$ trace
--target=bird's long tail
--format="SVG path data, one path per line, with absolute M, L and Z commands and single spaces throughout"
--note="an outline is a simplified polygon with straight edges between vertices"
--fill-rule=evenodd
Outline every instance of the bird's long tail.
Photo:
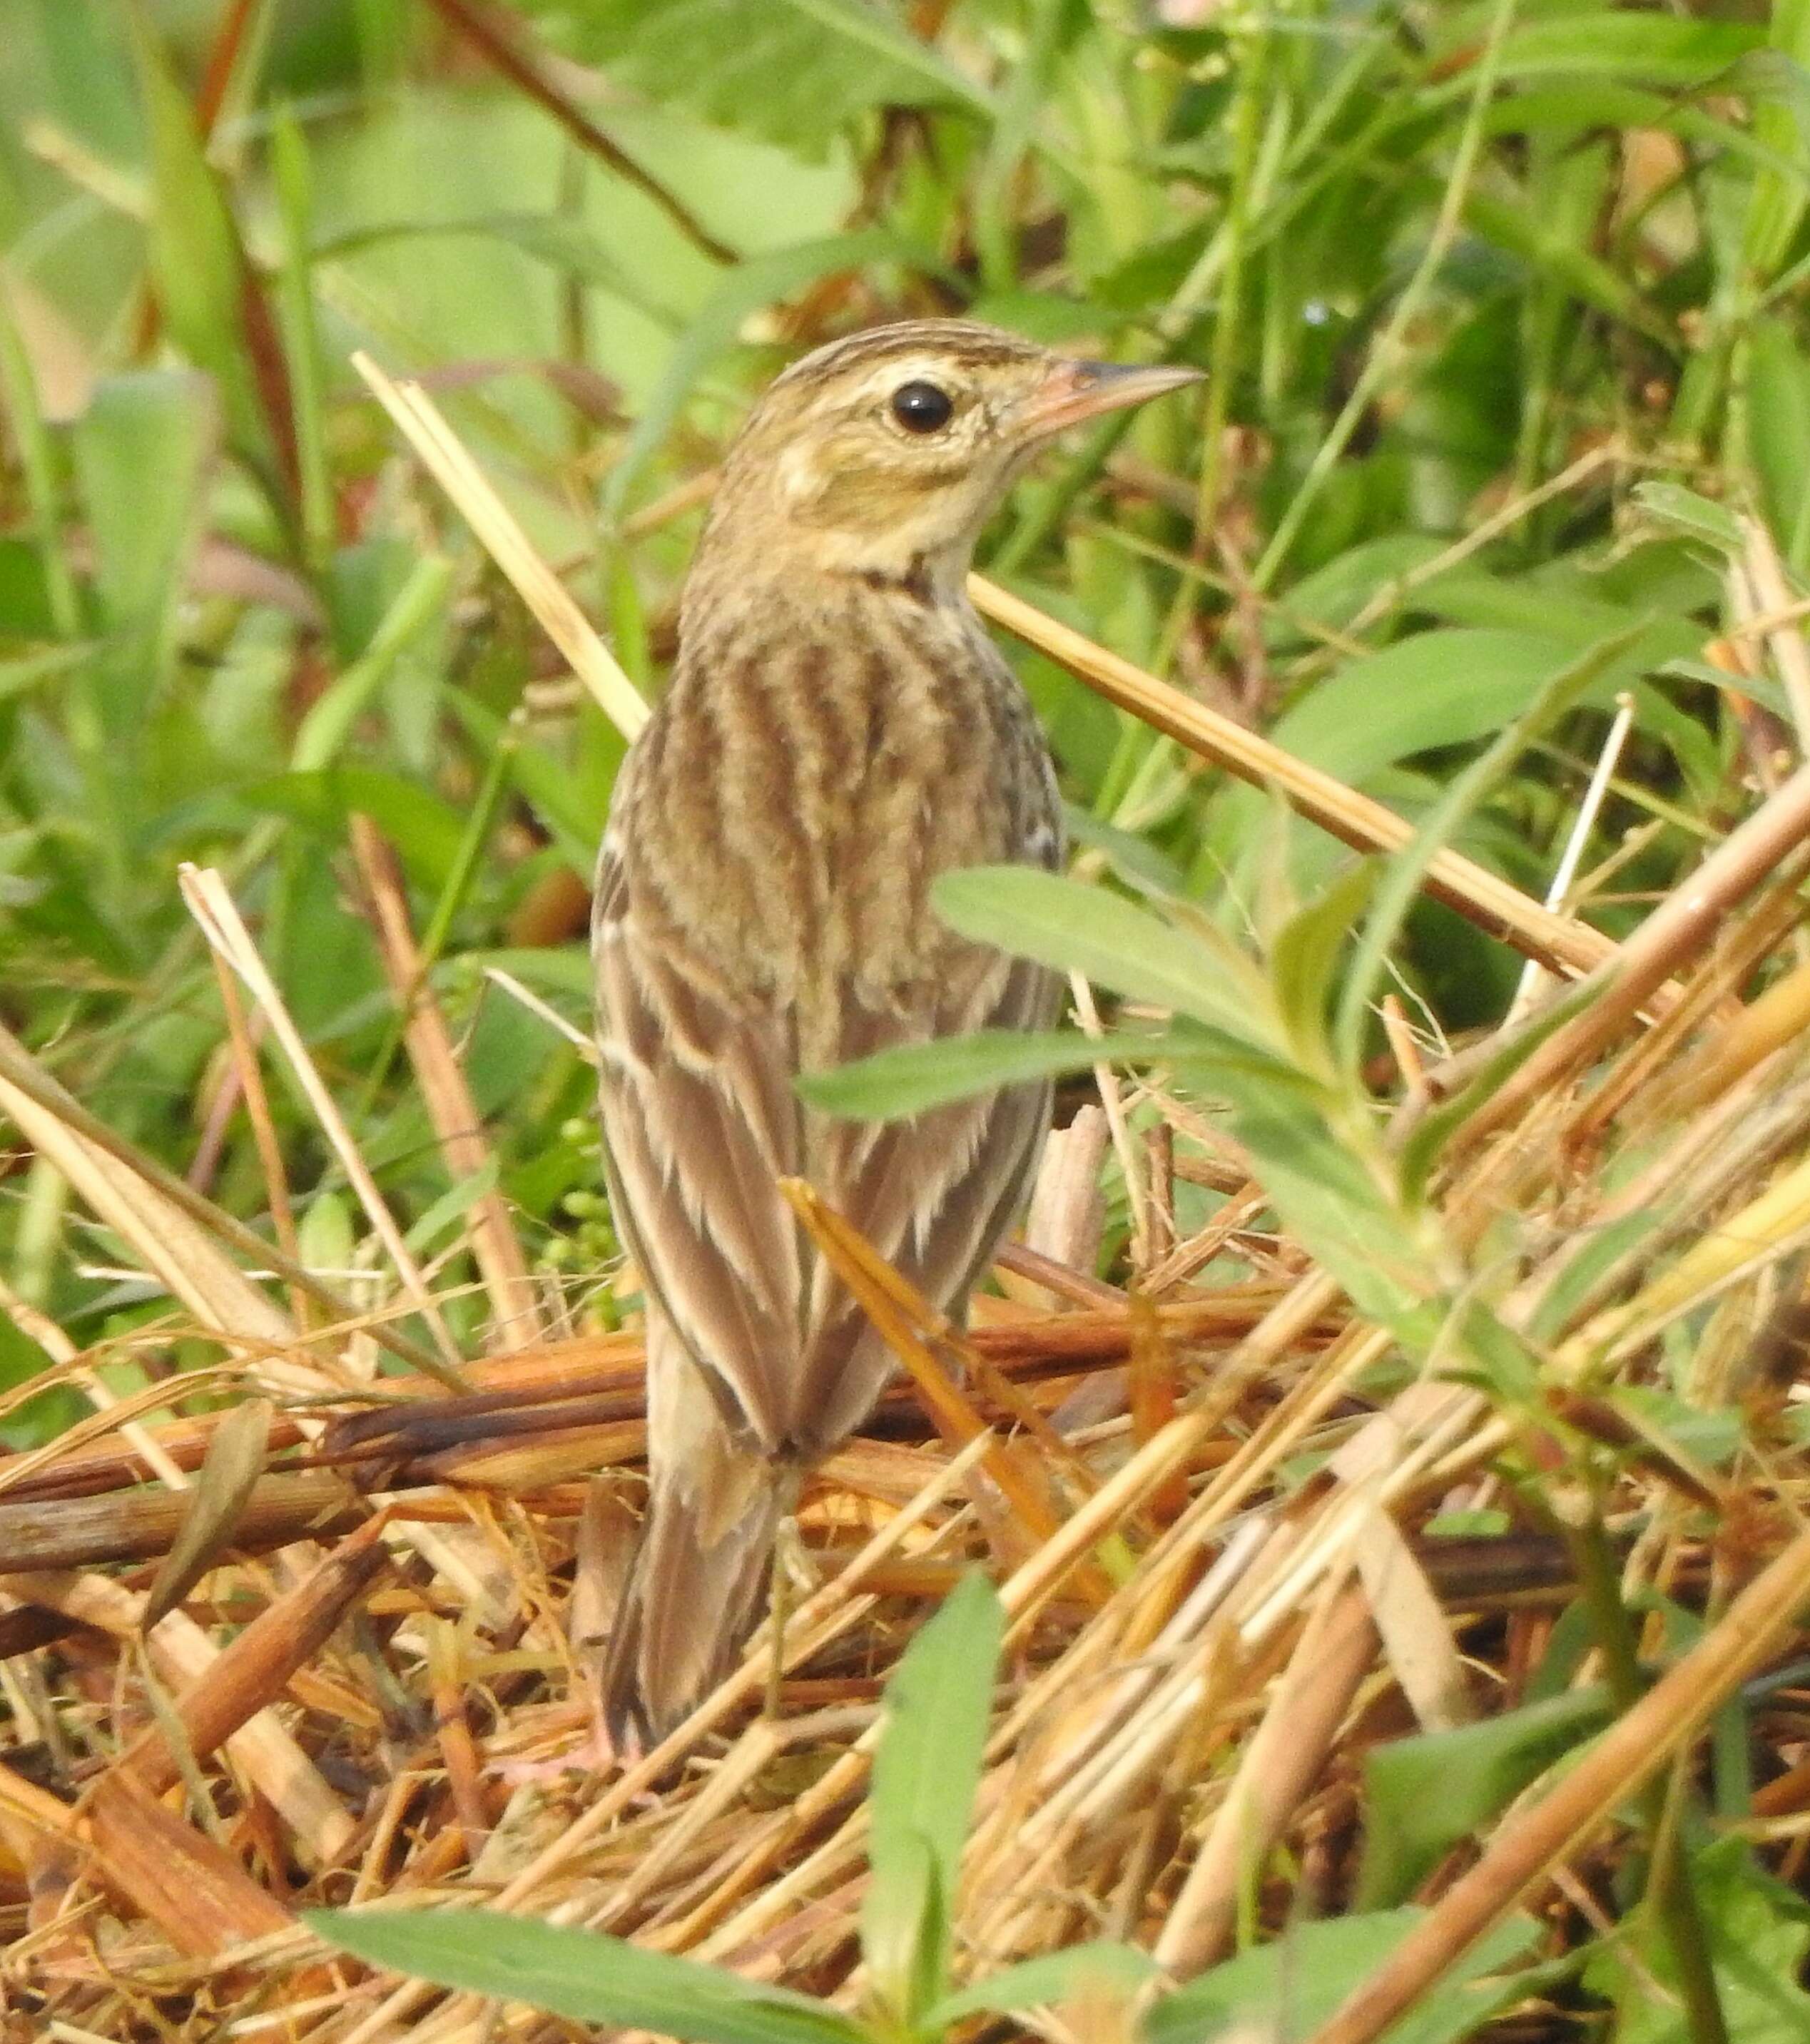
M 770 1454 L 746 1435 L 733 1430 L 690 1358 L 657 1354 L 658 1339 L 651 1341 L 649 1379 L 650 1497 L 640 1540 L 601 1667 L 601 1704 L 605 1727 L 617 1752 L 648 1749 L 674 1728 L 732 1669 L 742 1647 L 764 1613 L 774 1538 L 780 1523 L 796 1502 L 800 1478 L 795 1463 Z

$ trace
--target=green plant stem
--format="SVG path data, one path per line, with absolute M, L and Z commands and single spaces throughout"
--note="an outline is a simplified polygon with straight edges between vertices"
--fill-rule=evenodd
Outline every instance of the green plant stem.
M 1265 27 L 1251 35 L 1239 70 L 1239 82 L 1233 119 L 1233 173 L 1225 225 L 1226 248 L 1224 271 L 1214 321 L 1203 418 L 1201 458 L 1195 520 L 1195 548 L 1205 558 L 1224 485 L 1224 443 L 1232 386 L 1239 361 L 1245 263 L 1254 181 L 1262 130 L 1272 37 Z
M 1644 1897 L 1673 1952 L 1691 2044 L 1730 2044 L 1705 1927 L 1697 1903 L 1680 1829 L 1670 1808 L 1666 1778 L 1659 1776 L 1641 1790 L 1639 1802 L 1651 1854 Z M 1558 1522 L 1573 1559 L 1611 1690 L 1620 1712 L 1638 1702 L 1645 1689 L 1632 1623 L 1622 1596 L 1616 1560 L 1593 1496 L 1588 1512 L 1575 1520 L 1562 1516 Z
M 1416 316 L 1456 237 L 1484 136 L 1484 119 L 1497 76 L 1502 45 L 1515 12 L 1516 0 L 1497 0 L 1478 65 L 1471 99 L 1439 214 L 1423 256 L 1385 326 L 1374 344 L 1355 386 L 1309 466 L 1309 470 L 1252 574 L 1253 587 L 1260 594 L 1266 590 L 1282 567 L 1305 521 L 1382 382 L 1391 372 L 1398 347 Z

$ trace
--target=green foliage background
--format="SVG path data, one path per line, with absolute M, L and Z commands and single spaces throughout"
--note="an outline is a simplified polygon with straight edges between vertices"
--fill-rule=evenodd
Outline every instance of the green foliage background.
M 393 1040 L 393 1007 L 345 881 L 348 815 L 370 813 L 398 846 L 511 1203 L 540 1262 L 582 1286 L 609 1251 L 584 1064 L 555 1032 L 480 978 L 498 961 L 582 1025 L 587 981 L 575 906 L 621 752 L 348 369 L 354 348 L 420 375 L 641 683 L 657 687 L 697 512 L 666 500 L 709 467 L 755 388 L 801 347 L 860 321 L 947 309 L 1124 358 L 1173 355 L 1211 368 L 1205 392 L 1063 450 L 1020 487 L 983 548 L 983 565 L 1052 611 L 1420 819 L 1460 764 L 1590 650 L 1616 642 L 1574 706 L 1466 821 L 1463 849 L 1541 890 L 1616 691 L 1634 691 L 1639 732 L 1593 856 L 1642 828 L 1597 920 L 1616 928 L 1745 802 L 1753 715 L 1700 652 L 1720 602 L 1720 563 L 1698 535 L 1632 500 L 1644 476 L 1765 515 L 1796 571 L 1810 561 L 1810 374 L 1802 350 L 1810 5 L 1419 4 L 1040 0 L 575 0 L 489 17 L 531 43 L 566 120 L 490 62 L 449 0 L 0 0 L 0 1014 L 92 1108 L 181 1170 L 192 1167 L 224 1070 L 218 992 L 175 886 L 182 859 L 224 867 L 300 1024 L 419 1251 L 442 1246 L 477 1187 L 450 1185 Z M 1081 842 L 1127 880 L 1194 897 L 1233 932 L 1274 930 L 1347 855 L 1117 715 L 1044 662 L 1015 652 L 1058 747 Z M 83 1340 L 160 1312 L 46 1166 L 0 1157 L 0 1272 Z M 1445 910 L 1418 906 L 1401 961 L 1423 1017 L 1458 1029 L 1501 1012 L 1516 962 Z M 367 1254 L 313 1121 L 277 1077 L 277 1112 L 311 1262 L 355 1272 Z M 204 1165 L 214 1196 L 261 1224 L 265 1182 L 237 1117 Z M 0 1370 L 17 1380 L 44 1358 L 0 1321 Z

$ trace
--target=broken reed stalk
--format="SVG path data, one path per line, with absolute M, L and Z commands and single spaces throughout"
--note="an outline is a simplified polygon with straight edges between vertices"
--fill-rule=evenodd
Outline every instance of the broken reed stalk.
M 968 593 L 982 613 L 1050 658 L 1110 702 L 1255 787 L 1275 786 L 1299 813 L 1347 844 L 1365 852 L 1393 854 L 1412 843 L 1415 828 L 1405 818 L 1107 650 L 984 577 L 971 575 Z M 1573 975 L 1589 972 L 1616 956 L 1616 943 L 1590 927 L 1548 910 L 1516 887 L 1460 855 L 1443 849 L 1428 863 L 1428 890 L 1485 930 L 1542 963 Z
M 351 358 L 353 366 L 424 463 L 455 504 L 493 559 L 601 708 L 625 738 L 633 740 L 648 719 L 648 706 L 557 577 L 553 574 L 426 392 L 416 382 L 394 382 L 367 354 L 357 350 Z
M 366 892 L 382 963 L 399 1009 L 405 1047 L 452 1185 L 467 1182 L 493 1163 L 483 1123 L 455 1053 L 451 1032 L 426 981 L 395 854 L 370 819 L 355 812 L 350 819 L 350 840 Z M 543 1331 L 532 1281 L 505 1201 L 493 1185 L 472 1203 L 467 1226 L 471 1251 L 490 1303 L 495 1347 L 505 1351 L 534 1340 Z
M 301 1289 L 337 1324 L 367 1324 L 375 1339 L 410 1366 L 432 1375 L 437 1360 L 380 1316 L 366 1324 L 321 1281 L 100 1119 L 67 1091 L 4 1026 L 0 1024 L 0 1108 L 71 1181 L 86 1204 L 131 1245 L 147 1270 L 209 1330 L 225 1343 L 254 1356 L 274 1385 L 310 1393 L 331 1386 L 316 1366 L 298 1359 L 298 1330 L 217 1245 L 222 1243 L 274 1270 L 285 1282 Z
M 186 905 L 210 946 L 232 966 L 257 1001 L 321 1128 L 383 1247 L 411 1303 L 432 1335 L 439 1353 L 431 1372 L 454 1392 L 466 1389 L 459 1348 L 394 1217 L 248 932 L 221 874 L 186 863 L 179 869 L 179 882 Z

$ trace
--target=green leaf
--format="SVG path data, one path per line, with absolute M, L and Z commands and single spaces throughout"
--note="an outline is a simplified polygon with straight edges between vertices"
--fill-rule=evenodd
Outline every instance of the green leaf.
M 947 1996 L 924 2011 L 922 2029 L 932 2032 L 944 2030 L 957 2020 L 979 2013 L 1009 2014 L 1070 2000 L 1078 1994 L 1104 1988 L 1128 1995 L 1158 1975 L 1159 1969 L 1146 1954 L 1126 1944 L 1096 1940 L 1022 1961 Z
M 952 1039 L 901 1046 L 838 1067 L 798 1077 L 794 1089 L 809 1105 L 841 1116 L 885 1120 L 914 1116 L 940 1105 L 992 1089 L 1088 1069 L 1103 1057 L 1100 1043 L 1073 1031 L 1036 1033 L 990 1029 Z M 1113 1055 L 1125 1055 L 1124 1039 L 1115 1039 Z
M 977 1570 L 966 1575 L 911 1644 L 886 1689 L 881 1740 L 875 1754 L 870 1793 L 870 1884 L 861 1918 L 864 1954 L 881 1991 L 905 2020 L 916 2022 L 926 2004 L 940 1996 L 947 1975 L 947 1918 L 981 1770 L 1004 1623 L 1003 1609 L 991 1582 Z
M 1109 891 L 1020 866 L 974 867 L 943 876 L 932 889 L 932 904 L 940 916 L 959 933 L 1063 970 L 1076 971 L 1121 995 L 1186 1014 L 1243 1041 L 1273 1048 L 1273 1037 L 1257 1034 L 1272 1006 L 1260 975 L 1220 935 L 1199 924 L 1182 931 Z
M 1744 1839 L 1725 1837 L 1695 1853 L 1689 1869 L 1698 1914 L 1706 1934 L 1719 2000 L 1734 2044 L 1798 2044 L 1810 2034 L 1810 1996 L 1798 1981 L 1810 1938 L 1810 1904 L 1760 1869 Z M 1600 1946 L 1584 1970 L 1582 1984 L 1615 2006 L 1614 2044 L 1691 2044 L 1691 2031 L 1677 1990 L 1677 1974 L 1670 1940 L 1644 1909 L 1623 1928 L 1623 1934 Z
M 1651 519 L 1705 541 L 1728 555 L 1739 554 L 1743 544 L 1740 529 L 1735 517 L 1721 505 L 1683 486 L 1667 482 L 1647 481 L 1635 484 L 1631 494 L 1635 505 Z
M 1364 1852 L 1355 1900 L 1359 1908 L 1374 1909 L 1397 1902 L 1411 1892 L 1452 1847 L 1489 1823 L 1529 1783 L 1609 1720 L 1612 1707 L 1606 1689 L 1599 1687 L 1566 1694 L 1455 1729 L 1393 1741 L 1372 1748 L 1365 1764 L 1366 1819 Z
M 641 1949 L 618 1938 L 482 1910 L 379 1911 L 309 1910 L 304 1920 L 322 1938 L 371 1963 L 451 1988 L 521 2002 L 575 2021 L 644 2029 L 702 2044 L 855 2044 L 863 2034 L 828 2006 L 802 1994 L 743 1980 L 724 1969 Z
M 1592 989 L 1579 982 L 1566 990 L 1531 1021 L 1515 1031 L 1490 1056 L 1462 1089 L 1443 1104 L 1429 1110 L 1418 1120 L 1399 1153 L 1400 1181 L 1405 1198 L 1416 1204 L 1422 1198 L 1437 1161 L 1454 1136 L 1552 1034 L 1571 1020 L 1596 997 Z
M 1305 1064 L 1324 1066 L 1327 1053 L 1326 1018 L 1339 957 L 1375 889 L 1378 869 L 1374 861 L 1361 861 L 1289 920 L 1270 945 L 1270 964 L 1278 1007 L 1297 1055 Z
M 1804 215 L 1808 193 L 1804 164 L 1810 136 L 1806 135 L 1806 68 L 1810 67 L 1810 6 L 1806 0 L 1776 0 L 1770 13 L 1770 49 L 1748 60 L 1747 70 L 1769 61 L 1780 74 L 1779 88 L 1770 91 L 1750 86 L 1754 140 L 1773 155 L 1776 163 L 1761 166 L 1754 181 L 1743 234 L 1743 267 L 1756 282 L 1769 282 L 1789 252 Z
M 94 543 L 94 591 L 106 637 L 72 694 L 68 735 L 84 768 L 93 822 L 103 838 L 120 910 L 129 901 L 137 836 L 154 793 L 147 770 L 147 732 L 174 674 L 178 621 L 217 428 L 214 408 L 203 379 L 187 373 L 140 372 L 103 380 L 73 431 L 75 474 Z
M 1439 1285 L 1435 1261 L 1397 1204 L 1378 1170 L 1334 1132 L 1328 1117 L 1328 1093 L 1311 1085 L 1279 1085 L 1274 1072 L 1235 1061 L 1202 1057 L 1186 1067 L 1205 1090 L 1221 1094 L 1229 1103 L 1228 1131 L 1248 1152 L 1255 1174 L 1274 1205 L 1285 1228 L 1335 1278 L 1364 1316 L 1405 1331 Z
M 1303 2038 L 1319 2027 L 1427 1914 L 1423 1909 L 1405 1909 L 1324 1919 L 1293 1926 L 1274 1941 L 1213 1968 L 1155 2004 L 1145 2020 L 1145 2044 L 1216 2044 L 1246 2031 L 1265 2037 Z M 1385 2033 L 1384 2044 L 1459 2044 L 1519 1993 L 1516 1979 L 1486 1979 L 1526 1953 L 1539 1934 L 1531 1920 L 1517 1915 L 1469 1948 L 1436 1989 Z
M 1747 1423 L 1739 1410 L 1693 1405 L 1658 1385 L 1631 1384 L 1615 1386 L 1608 1394 L 1611 1405 L 1620 1408 L 1639 1431 L 1685 1462 L 1726 1470 L 1747 1442 Z
M 460 1222 L 471 1207 L 494 1189 L 498 1178 L 498 1162 L 494 1155 L 487 1155 L 477 1170 L 457 1181 L 429 1205 L 408 1228 L 405 1239 L 409 1251 L 418 1256 L 426 1254 Z
M 412 877 L 429 887 L 443 886 L 454 868 L 463 832 L 459 815 L 451 805 L 413 779 L 380 768 L 344 764 L 309 772 L 290 773 L 258 780 L 235 790 L 240 799 L 256 808 L 288 816 L 337 842 L 343 838 L 348 818 L 355 812 L 370 816 L 397 848 Z
M 1335 1044 L 1347 1070 L 1355 1074 L 1361 1055 L 1368 1007 L 1386 964 L 1388 950 L 1398 936 L 1433 859 L 1455 834 L 1488 789 L 1502 775 L 1543 726 L 1578 701 L 1617 662 L 1641 628 L 1636 626 L 1613 634 L 1546 679 L 1528 704 L 1444 791 L 1408 845 L 1392 859 L 1343 990 L 1334 1032 Z
M 1804 505 L 1804 477 L 1810 470 L 1810 374 L 1796 331 L 1781 318 L 1756 320 L 1748 337 L 1747 362 L 1747 432 L 1753 463 L 1761 483 L 1765 515 L 1791 564 L 1801 569 L 1810 551 L 1810 514 Z
M 517 785 L 575 871 L 588 875 L 594 870 L 604 820 L 603 807 L 587 802 L 566 763 L 541 744 L 525 742 L 516 752 L 512 770 Z M 462 689 L 447 693 L 446 705 L 487 757 L 504 741 L 509 728 L 508 721 Z
M 988 114 L 990 97 L 881 6 L 864 0 L 768 0 L 752 9 L 737 0 L 586 0 L 573 11 L 575 44 L 590 60 L 605 64 L 617 88 L 644 92 L 657 102 L 682 102 L 720 125 L 742 129 L 794 148 L 819 152 L 850 117 L 880 106 L 959 105 Z
M 1704 83 L 1756 47 L 1761 39 L 1753 29 L 1732 23 L 1678 18 L 1654 12 L 1566 8 L 1563 13 L 1526 22 L 1505 40 L 1501 58 L 1501 75 L 1504 83 L 1549 76 L 1568 79 L 1604 76 L 1685 88 Z
M 1557 636 L 1520 631 L 1458 628 L 1422 632 L 1380 652 L 1351 661 L 1277 723 L 1273 735 L 1278 743 L 1347 780 L 1360 783 L 1384 767 L 1426 751 L 1486 738 L 1525 709 L 1556 670 L 1567 665 L 1574 651 Z
M 194 375 L 173 371 L 138 371 L 108 378 L 98 385 L 74 431 L 73 448 L 76 478 L 94 542 L 94 587 L 103 622 L 110 631 L 142 633 L 148 642 L 139 652 L 166 660 L 197 519 L 205 465 L 214 447 L 214 414 L 205 382 Z M 146 677 L 136 676 L 140 699 Z
M 296 772 L 309 772 L 329 766 L 347 742 L 356 722 L 402 655 L 443 609 L 452 585 L 452 563 L 444 555 L 429 554 L 419 559 L 378 624 L 365 651 L 311 707 L 296 737 L 292 759 Z

